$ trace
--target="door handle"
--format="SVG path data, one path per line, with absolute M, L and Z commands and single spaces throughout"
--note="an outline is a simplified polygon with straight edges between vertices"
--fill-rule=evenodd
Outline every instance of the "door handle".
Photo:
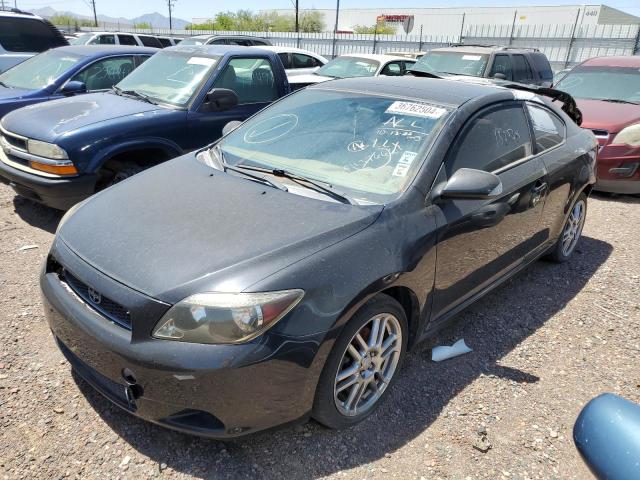
M 546 182 L 538 181 L 531 191 L 531 206 L 534 207 L 540 202 L 546 191 L 548 187 L 548 185 Z

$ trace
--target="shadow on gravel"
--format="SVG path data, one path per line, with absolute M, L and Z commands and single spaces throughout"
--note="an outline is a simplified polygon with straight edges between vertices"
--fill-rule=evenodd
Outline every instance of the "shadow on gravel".
M 618 203 L 635 204 L 640 204 L 640 196 L 636 195 L 636 196 L 631 195 L 615 194 L 611 193 L 594 191 L 591 196 L 596 198 L 600 200 Z
M 431 362 L 429 345 L 420 346 L 408 355 L 400 377 L 381 408 L 361 424 L 343 431 L 332 431 L 312 422 L 305 426 L 290 427 L 258 434 L 232 442 L 217 442 L 176 433 L 139 420 L 113 406 L 77 377 L 77 382 L 82 392 L 109 427 L 139 452 L 176 471 L 202 478 L 287 478 L 313 479 L 360 466 L 390 455 L 425 431 L 446 408 L 450 400 L 481 375 L 493 375 L 507 382 L 529 383 L 538 381 L 538 377 L 524 371 L 497 364 L 500 360 L 539 328 L 576 296 L 611 253 L 612 245 L 589 237 L 583 237 L 573 258 L 565 264 L 556 264 L 539 261 L 472 306 L 460 315 L 456 324 L 442 331 L 432 343 L 447 343 L 463 337 L 473 349 L 472 353 L 440 363 Z M 245 408 L 261 398 L 247 398 Z
M 25 198 L 16 195 L 13 200 L 14 207 L 17 214 L 20 218 L 30 225 L 41 229 L 50 233 L 54 233 L 61 218 L 65 212 L 42 205 Z

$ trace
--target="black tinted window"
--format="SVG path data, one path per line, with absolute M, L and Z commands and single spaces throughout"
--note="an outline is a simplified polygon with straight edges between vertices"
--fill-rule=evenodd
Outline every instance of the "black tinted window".
M 24 18 L 4 17 L 0 19 L 0 45 L 6 50 L 10 52 L 41 52 L 53 48 L 68 44 L 62 35 L 57 34 L 53 27 L 41 20 Z
M 524 55 L 512 55 L 513 69 L 513 80 L 517 82 L 527 82 L 533 80 L 533 75 Z
M 140 41 L 141 41 L 144 46 L 149 47 L 162 48 L 162 44 L 161 43 L 157 38 L 148 36 L 139 36 Z
M 158 39 L 162 45 L 163 48 L 169 47 L 171 46 L 171 42 L 170 39 L 166 38 L 158 38 Z
M 538 72 L 542 80 L 551 81 L 553 80 L 553 73 L 549 62 L 546 56 L 542 53 L 536 53 L 538 52 L 532 54 L 531 58 L 533 62 L 535 68 Z
M 533 154 L 528 124 L 522 107 L 514 105 L 490 110 L 473 119 L 463 130 L 460 140 L 455 141 L 456 146 L 451 160 L 447 162 L 447 172 L 449 176 L 459 168 L 471 168 L 489 171 L 493 171 Z
M 530 116 L 534 132 L 536 145 L 536 151 L 538 153 L 551 148 L 559 144 L 564 140 L 565 132 L 565 124 L 554 114 L 545 109 L 536 106 L 528 105 L 528 109 Z
M 135 46 L 138 44 L 137 43 L 134 37 L 130 35 L 118 35 L 119 43 L 122 45 L 126 45 Z
M 496 55 L 494 59 L 492 67 L 488 77 L 493 78 L 497 74 L 503 74 L 506 80 L 512 80 L 512 73 L 511 60 L 508 55 Z
M 279 53 L 278 55 L 285 69 L 287 69 L 292 68 L 289 59 L 289 54 L 287 53 Z

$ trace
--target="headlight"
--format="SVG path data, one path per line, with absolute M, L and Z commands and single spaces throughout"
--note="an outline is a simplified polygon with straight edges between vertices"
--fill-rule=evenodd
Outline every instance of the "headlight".
M 258 336 L 274 325 L 299 303 L 304 294 L 303 290 L 295 289 L 275 292 L 257 293 L 204 293 L 191 296 L 173 306 L 156 325 L 152 334 L 154 338 L 194 343 L 217 344 L 230 344 L 246 342 Z
M 640 124 L 636 124 L 627 127 L 617 134 L 611 144 L 627 144 L 633 146 L 640 146 Z
M 27 142 L 27 149 L 29 153 L 42 157 L 51 159 L 60 160 L 67 160 L 68 158 L 67 153 L 61 148 L 57 145 L 49 143 L 36 140 L 29 139 Z

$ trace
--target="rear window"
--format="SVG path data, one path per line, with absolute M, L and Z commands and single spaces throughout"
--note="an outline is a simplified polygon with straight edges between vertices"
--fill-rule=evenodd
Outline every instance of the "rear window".
M 0 17 L 0 44 L 6 51 L 13 52 L 40 52 L 60 46 L 69 45 L 65 38 L 52 26 L 43 20 L 16 17 Z
M 148 36 L 139 36 L 139 38 L 143 45 L 147 47 L 163 48 L 161 43 L 157 38 Z
M 530 56 L 533 62 L 534 67 L 538 72 L 541 79 L 547 81 L 553 81 L 553 73 L 549 62 L 547 58 L 544 54 L 540 53 L 535 53 Z

